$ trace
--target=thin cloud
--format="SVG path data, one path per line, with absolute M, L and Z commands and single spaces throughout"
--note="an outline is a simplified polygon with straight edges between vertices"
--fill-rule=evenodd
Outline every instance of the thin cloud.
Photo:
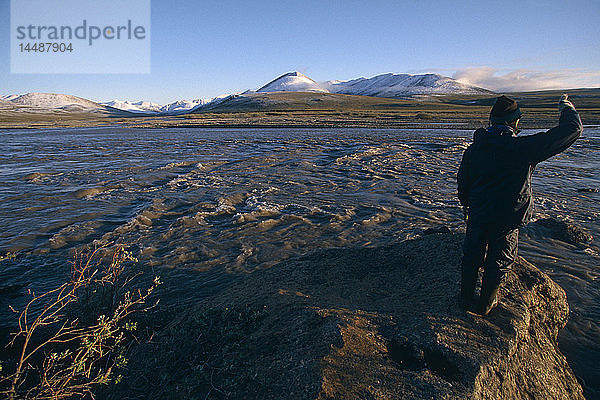
M 523 69 L 501 73 L 491 67 L 483 66 L 481 67 L 471 67 L 460 70 L 454 73 L 453 78 L 462 82 L 485 88 L 499 92 L 526 91 L 591 87 L 600 87 L 600 71 L 567 70 L 545 71 L 536 71 Z

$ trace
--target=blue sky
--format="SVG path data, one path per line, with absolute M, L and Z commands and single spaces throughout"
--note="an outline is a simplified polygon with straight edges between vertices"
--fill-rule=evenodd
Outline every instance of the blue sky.
M 24 93 L 33 91 L 67 93 L 98 101 L 142 99 L 162 103 L 183 99 L 203 98 L 255 88 L 286 72 L 297 70 L 318 81 L 367 77 L 389 72 L 404 73 L 436 72 L 496 90 L 581 87 L 600 87 L 600 27 L 600 0 L 526 1 L 361 1 L 215 1 L 152 0 L 151 47 L 151 74 L 11 74 L 9 53 L 10 39 L 10 0 L 0 0 L 0 94 Z

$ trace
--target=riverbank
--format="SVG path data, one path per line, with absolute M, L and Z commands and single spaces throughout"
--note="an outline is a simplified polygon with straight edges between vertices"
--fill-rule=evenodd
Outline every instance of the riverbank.
M 504 288 L 499 307 L 486 318 L 464 312 L 458 306 L 459 269 L 461 234 L 437 233 L 383 247 L 321 250 L 250 275 L 217 295 L 189 309 L 150 340 L 135 348 L 122 382 L 108 397 L 182 398 L 339 399 L 421 399 L 426 398 L 473 399 L 583 399 L 582 389 L 557 346 L 558 331 L 567 323 L 568 307 L 564 291 L 548 277 L 522 258 Z

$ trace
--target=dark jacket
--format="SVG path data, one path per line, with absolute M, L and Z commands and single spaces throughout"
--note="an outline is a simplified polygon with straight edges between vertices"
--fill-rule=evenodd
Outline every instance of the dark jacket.
M 578 113 L 570 108 L 566 108 L 561 114 L 558 126 L 544 132 L 529 136 L 517 136 L 512 127 L 501 125 L 495 125 L 486 129 L 480 128 L 474 132 L 472 144 L 465 150 L 458 173 L 458 195 L 462 206 L 469 207 L 468 218 L 471 223 L 491 225 L 512 229 L 523 225 L 530 221 L 533 211 L 533 203 L 531 187 L 531 177 L 536 164 L 549 158 L 567 149 L 581 134 L 583 128 Z

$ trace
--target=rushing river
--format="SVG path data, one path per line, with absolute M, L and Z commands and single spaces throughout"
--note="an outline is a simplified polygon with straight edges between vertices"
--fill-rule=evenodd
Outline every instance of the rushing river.
M 0 272 L 0 326 L 13 317 L 7 306 L 19 301 L 29 289 L 43 290 L 58 285 L 64 274 L 60 273 L 74 250 L 94 241 L 126 243 L 146 267 L 182 276 L 181 284 L 170 293 L 182 299 L 208 295 L 241 273 L 270 267 L 283 259 L 318 248 L 348 246 L 376 246 L 413 237 L 427 228 L 443 225 L 455 230 L 463 227 L 461 212 L 456 197 L 456 174 L 462 153 L 470 142 L 472 131 L 452 130 L 284 129 L 141 129 L 97 128 L 0 132 L 0 255 L 17 251 L 15 260 L 3 263 Z M 538 217 L 566 218 L 591 232 L 595 238 L 591 244 L 577 247 L 524 229 L 521 236 L 520 253 L 547 273 L 566 290 L 571 308 L 570 322 L 561 335 L 561 347 L 579 376 L 586 380 L 588 396 L 598 396 L 600 385 L 600 342 L 599 193 L 578 190 L 600 188 L 600 127 L 586 127 L 582 138 L 564 153 L 539 165 L 533 181 Z

